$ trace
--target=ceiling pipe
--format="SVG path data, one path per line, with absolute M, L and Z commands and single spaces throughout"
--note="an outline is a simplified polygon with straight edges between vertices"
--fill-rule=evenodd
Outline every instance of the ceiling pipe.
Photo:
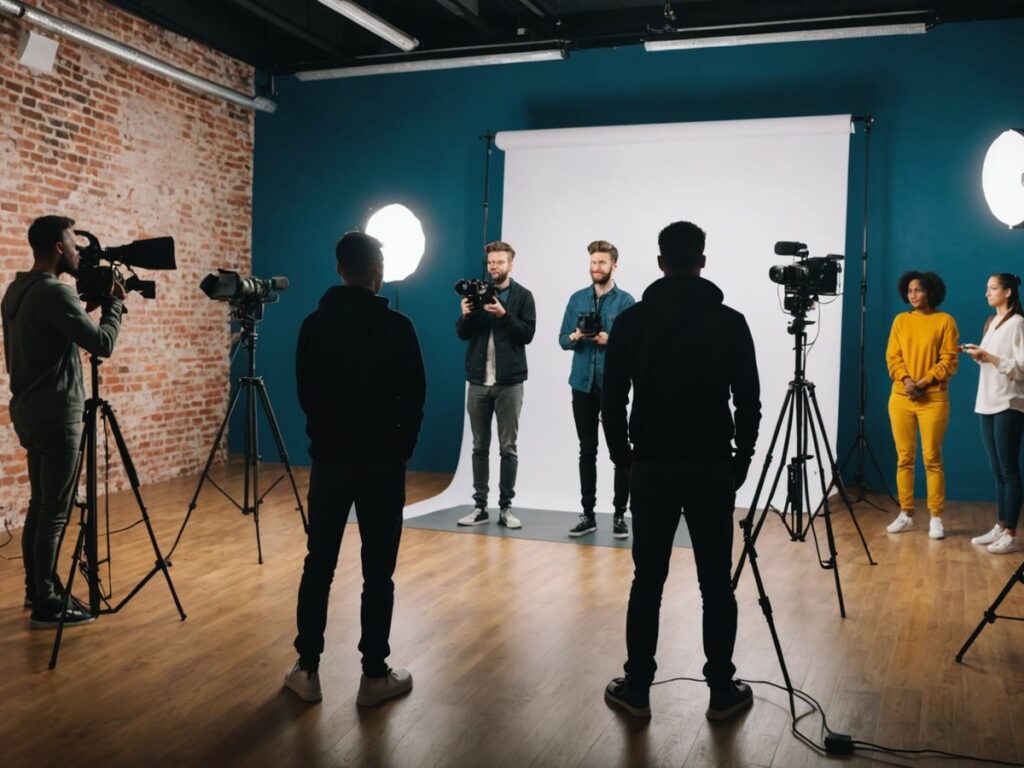
M 154 73 L 161 75 L 194 91 L 220 98 L 243 107 L 270 113 L 275 111 L 277 106 L 275 102 L 264 97 L 251 97 L 186 71 L 104 35 L 34 8 L 19 0 L 0 0 L 0 12 L 18 19 L 23 19 L 36 26 L 80 43 L 95 50 L 100 51 Z

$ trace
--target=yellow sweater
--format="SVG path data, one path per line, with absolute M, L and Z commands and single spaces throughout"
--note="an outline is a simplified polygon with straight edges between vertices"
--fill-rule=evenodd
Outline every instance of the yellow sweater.
M 924 381 L 926 396 L 933 400 L 948 399 L 947 383 L 956 371 L 958 363 L 958 329 L 952 316 L 939 310 L 925 315 L 918 311 L 902 312 L 894 319 L 886 350 L 886 358 L 889 375 L 893 382 L 893 394 L 907 396 L 902 380 L 908 375 L 916 382 Z

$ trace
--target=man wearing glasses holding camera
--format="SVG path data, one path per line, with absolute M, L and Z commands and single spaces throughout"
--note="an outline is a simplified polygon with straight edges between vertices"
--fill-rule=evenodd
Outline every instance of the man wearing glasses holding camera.
M 573 413 L 580 446 L 579 467 L 582 513 L 576 526 L 569 531 L 569 537 L 578 537 L 597 531 L 595 512 L 598 438 L 606 345 L 615 317 L 635 303 L 634 297 L 618 287 L 612 277 L 617 268 L 618 252 L 614 245 L 604 240 L 596 240 L 588 245 L 591 285 L 573 294 L 568 301 L 559 336 L 560 347 L 573 353 L 569 383 L 572 390 Z M 624 469 L 616 464 L 614 473 L 613 520 L 613 534 L 615 538 L 628 538 L 629 532 L 624 517 L 629 497 L 629 477 Z
M 98 325 L 89 318 L 73 288 L 58 279 L 61 274 L 78 275 L 79 259 L 72 219 L 60 216 L 43 216 L 32 222 L 27 235 L 35 259 L 31 271 L 18 273 L 5 292 L 0 310 L 3 324 L 5 361 L 10 380 L 12 421 L 21 445 L 26 449 L 31 496 L 21 539 L 26 579 L 25 608 L 31 608 L 30 628 L 39 630 L 58 626 L 64 590 L 54 570 L 75 490 L 85 401 L 80 349 L 101 358 L 111 355 L 118 335 L 125 292 L 122 284 L 115 280 L 110 293 L 102 302 L 102 314 Z M 71 599 L 63 618 L 65 627 L 90 623 L 94 618 L 77 600 Z

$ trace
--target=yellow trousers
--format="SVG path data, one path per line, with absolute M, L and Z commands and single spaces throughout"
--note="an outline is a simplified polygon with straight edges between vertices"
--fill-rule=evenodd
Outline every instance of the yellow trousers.
M 945 481 L 941 450 L 941 446 L 949 421 L 950 407 L 948 399 L 930 399 L 926 397 L 913 402 L 907 397 L 892 393 L 888 405 L 893 436 L 897 454 L 897 467 L 896 480 L 900 509 L 912 512 L 914 508 L 915 459 L 917 451 L 917 435 L 920 430 L 924 466 L 926 474 L 927 504 L 931 515 L 938 516 L 943 513 L 945 497 Z

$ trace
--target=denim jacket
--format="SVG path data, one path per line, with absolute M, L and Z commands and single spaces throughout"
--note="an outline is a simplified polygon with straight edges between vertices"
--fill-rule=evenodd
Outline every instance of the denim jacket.
M 635 303 L 634 297 L 617 286 L 597 300 L 593 285 L 571 294 L 563 319 L 558 341 L 562 348 L 573 352 L 569 383 L 572 389 L 584 392 L 590 392 L 602 386 L 604 373 L 605 347 L 592 339 L 582 338 L 574 342 L 568 337 L 576 330 L 579 314 L 587 312 L 598 312 L 602 332 L 610 332 L 617 315 Z

